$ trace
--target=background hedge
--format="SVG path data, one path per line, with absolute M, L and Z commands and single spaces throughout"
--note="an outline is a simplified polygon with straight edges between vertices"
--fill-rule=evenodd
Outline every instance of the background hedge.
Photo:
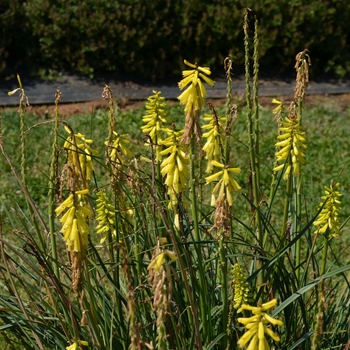
M 54 71 L 78 72 L 92 76 L 98 73 L 125 73 L 147 78 L 160 78 L 179 73 L 183 67 L 183 58 L 211 66 L 213 70 L 220 69 L 224 58 L 228 55 L 232 56 L 236 67 L 243 67 L 243 39 L 242 20 L 245 6 L 251 7 L 251 22 L 253 30 L 254 14 L 259 19 L 261 36 L 261 66 L 273 70 L 274 74 L 287 72 L 293 69 L 295 54 L 307 47 L 311 52 L 313 78 L 325 73 L 342 77 L 350 77 L 350 53 L 349 46 L 350 24 L 350 2 L 346 0 L 322 0 L 316 1 L 292 0 L 120 0 L 0 0 L 0 73 L 4 78 L 18 71 L 38 75 L 50 75 Z

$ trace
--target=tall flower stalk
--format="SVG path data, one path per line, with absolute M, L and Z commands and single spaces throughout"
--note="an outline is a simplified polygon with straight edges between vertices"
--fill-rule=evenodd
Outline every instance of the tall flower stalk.
M 201 132 L 199 121 L 199 117 L 201 113 L 207 93 L 202 80 L 210 86 L 214 86 L 214 81 L 207 76 L 211 74 L 210 67 L 200 67 L 197 63 L 192 64 L 185 60 L 184 63 L 192 69 L 182 71 L 183 78 L 178 84 L 181 91 L 187 86 L 186 90 L 181 93 L 178 97 L 181 104 L 185 106 L 184 110 L 185 114 L 185 122 L 184 133 L 181 141 L 186 145 L 190 145 L 190 196 L 195 239 L 197 243 L 196 247 L 198 260 L 198 265 L 202 266 L 202 255 L 200 243 L 201 239 L 199 227 L 197 198 L 196 191 L 195 158 L 195 142 L 200 142 Z M 202 268 L 200 267 L 199 272 L 200 298 L 201 313 L 203 324 L 204 339 L 208 336 L 208 314 L 206 308 L 207 302 L 207 298 L 204 274 Z
M 306 50 L 296 55 L 296 63 L 295 67 L 297 74 L 294 98 L 289 107 L 287 116 L 279 128 L 280 135 L 278 137 L 276 157 L 276 162 L 283 162 L 273 169 L 277 172 L 283 169 L 286 182 L 286 193 L 282 226 L 281 239 L 285 235 L 288 227 L 291 227 L 292 233 L 292 237 L 301 230 L 301 183 L 302 166 L 305 165 L 306 136 L 301 124 L 301 120 L 303 108 L 303 103 L 308 83 L 308 70 L 310 63 L 310 58 Z M 300 238 L 295 244 L 293 256 L 295 260 L 296 269 L 295 271 L 298 281 L 300 276 Z M 293 222 L 288 225 L 288 219 L 293 189 L 293 182 L 296 196 Z
M 253 87 L 253 102 L 252 104 L 251 89 L 250 62 L 249 35 L 249 26 L 248 15 L 250 10 L 246 9 L 244 17 L 244 36 L 245 58 L 246 97 L 247 107 L 247 118 L 248 130 L 250 163 L 251 171 L 250 173 L 253 199 L 251 198 L 253 206 L 253 214 L 256 232 L 256 240 L 259 247 L 263 249 L 263 231 L 261 221 L 261 215 L 259 206 L 260 200 L 260 180 L 259 144 L 259 125 L 258 102 L 258 76 L 259 72 L 258 59 L 259 55 L 258 24 L 256 19 L 255 24 L 254 48 Z M 259 258 L 257 261 L 257 268 L 261 269 L 261 262 Z M 258 279 L 258 284 L 262 285 L 262 278 L 260 273 Z
M 59 102 L 61 101 L 62 95 L 61 91 L 57 88 L 55 96 L 55 115 L 53 135 L 53 140 L 51 158 L 50 172 L 49 195 L 49 203 L 48 207 L 49 213 L 49 224 L 51 245 L 53 262 L 54 271 L 55 275 L 59 278 L 58 260 L 56 240 L 56 236 L 54 218 L 54 203 L 55 191 L 57 188 L 57 183 L 56 176 L 57 178 L 56 170 L 58 151 L 58 138 L 59 116 Z
M 168 260 L 175 261 L 177 258 L 175 253 L 165 248 L 166 238 L 158 239 L 157 245 L 154 252 L 153 257 L 148 267 L 148 278 L 152 287 L 153 294 L 153 310 L 157 316 L 156 325 L 157 336 L 156 340 L 157 344 L 156 349 L 160 350 L 169 348 L 166 324 L 167 319 L 170 312 L 170 306 L 172 298 L 172 283 L 171 272 Z
M 21 179 L 23 187 L 27 189 L 26 166 L 27 168 L 26 142 L 25 127 L 25 123 L 24 119 L 27 107 L 29 104 L 28 98 L 25 94 L 20 77 L 17 73 L 17 80 L 20 87 L 15 89 L 12 91 L 8 92 L 8 95 L 11 96 L 15 94 L 18 90 L 20 93 L 20 103 L 19 107 L 20 127 L 21 156 Z M 44 252 L 44 246 L 45 246 L 43 238 L 36 219 L 35 219 L 33 206 L 30 202 L 28 196 L 26 196 L 27 206 L 31 217 L 33 217 L 33 223 L 41 248 Z
M 341 203 L 339 199 L 342 194 L 338 191 L 339 183 L 336 183 L 332 180 L 329 187 L 325 185 L 325 194 L 322 198 L 319 209 L 321 210 L 313 225 L 317 227 L 315 234 L 318 235 L 322 235 L 324 244 L 320 271 L 320 275 L 323 276 L 326 272 L 326 268 L 328 248 L 330 240 L 339 236 L 340 223 L 339 218 L 339 212 L 341 208 Z M 319 298 L 317 307 L 318 311 L 316 315 L 315 329 L 312 341 L 312 350 L 320 349 L 320 342 L 322 337 L 324 318 L 325 290 L 324 281 L 322 281 L 318 298 Z
M 11 96 L 15 94 L 18 90 L 20 93 L 20 103 L 19 107 L 20 125 L 20 131 L 21 151 L 21 176 L 23 185 L 26 186 L 26 148 L 25 129 L 25 125 L 24 118 L 27 106 L 29 106 L 29 102 L 27 97 L 25 94 L 20 77 L 17 73 L 17 78 L 19 86 L 19 87 L 12 91 L 8 92 L 8 95 Z
M 227 237 L 231 231 L 232 219 L 233 192 L 241 193 L 241 188 L 232 175 L 241 173 L 239 168 L 231 168 L 223 164 L 213 160 L 211 165 L 223 169 L 205 178 L 207 183 L 211 183 L 218 180 L 212 191 L 212 200 L 211 205 L 215 206 L 214 225 L 212 229 L 214 228 L 218 231 L 217 240 L 219 241 L 220 267 L 221 292 L 223 308 L 222 313 L 222 323 L 223 327 L 222 331 L 226 332 L 228 321 L 228 297 L 227 292 L 228 288 L 227 279 Z M 226 336 L 223 341 L 224 348 L 226 348 L 227 340 Z

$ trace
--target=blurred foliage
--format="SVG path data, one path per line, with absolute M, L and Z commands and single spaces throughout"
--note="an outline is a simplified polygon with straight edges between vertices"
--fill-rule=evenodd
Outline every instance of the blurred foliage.
M 0 74 L 8 76 L 18 71 L 46 77 L 60 71 L 79 72 L 90 76 L 110 72 L 131 74 L 149 79 L 160 78 L 181 72 L 184 58 L 211 66 L 213 70 L 220 69 L 224 58 L 230 54 L 236 67 L 243 68 L 243 11 L 247 5 L 251 10 L 251 24 L 255 15 L 260 21 L 261 66 L 273 69 L 275 74 L 290 71 L 296 54 L 306 48 L 311 51 L 314 76 L 326 73 L 339 77 L 350 77 L 350 53 L 348 49 L 350 26 L 350 3 L 344 0 L 321 0 L 317 1 L 293 0 L 155 0 L 151 2 L 143 0 L 121 0 L 117 1 L 97 0 L 1 0 L 0 5 Z

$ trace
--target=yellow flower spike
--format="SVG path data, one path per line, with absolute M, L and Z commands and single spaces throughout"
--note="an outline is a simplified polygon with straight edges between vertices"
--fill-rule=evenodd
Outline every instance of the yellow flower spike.
M 202 149 L 205 151 L 205 157 L 208 161 L 206 170 L 204 171 L 207 173 L 211 173 L 213 169 L 213 166 L 224 167 L 224 165 L 218 162 L 222 159 L 222 153 L 221 146 L 224 142 L 223 137 L 224 133 L 220 132 L 225 127 L 221 123 L 221 119 L 227 120 L 224 118 L 217 118 L 214 114 L 210 115 L 204 115 L 204 120 L 208 121 L 208 124 L 202 126 L 202 130 L 208 130 L 208 132 L 203 133 L 202 138 L 208 139 Z
M 148 133 L 152 141 L 156 156 L 156 161 L 161 161 L 161 149 L 160 144 L 163 139 L 163 134 L 165 130 L 164 124 L 169 123 L 165 117 L 167 114 L 163 107 L 166 107 L 165 98 L 160 96 L 161 92 L 159 91 L 153 91 L 154 95 L 149 97 L 148 97 L 146 105 L 146 115 L 142 119 L 143 122 L 148 124 L 141 127 L 143 133 Z M 149 146 L 149 141 L 144 145 Z
M 275 145 L 278 149 L 275 154 L 277 162 L 283 162 L 272 169 L 276 172 L 280 170 L 285 169 L 283 178 L 287 179 L 291 172 L 292 172 L 294 176 L 299 176 L 301 167 L 301 165 L 305 165 L 305 154 L 302 150 L 307 149 L 306 142 L 305 133 L 302 129 L 300 125 L 300 117 L 292 120 L 288 116 L 282 124 L 285 127 L 280 127 L 279 130 L 282 133 L 276 138 L 279 140 Z M 292 163 L 292 167 L 288 162 L 286 168 L 285 165 L 289 157 Z
M 251 299 L 250 294 L 251 294 L 249 285 L 247 281 L 247 279 L 240 266 L 236 263 L 233 267 L 233 276 L 234 298 L 234 305 L 233 307 L 238 310 L 237 311 L 238 313 L 242 312 L 242 310 L 241 306 L 248 303 Z
M 177 132 L 170 129 L 165 129 L 168 134 L 168 137 L 160 142 L 162 144 L 169 147 L 159 153 L 162 155 L 169 155 L 161 162 L 161 174 L 166 177 L 165 182 L 167 189 L 167 193 L 170 199 L 168 205 L 170 210 L 177 211 L 178 198 L 187 186 L 189 178 L 189 158 L 187 154 L 187 146 L 181 143 L 180 142 L 182 132 Z M 175 221 L 176 227 L 179 227 L 178 217 L 175 217 Z
M 90 146 L 93 142 L 92 140 L 86 139 L 84 135 L 80 133 L 73 134 L 71 129 L 66 125 L 64 127 L 66 131 L 69 135 L 64 143 L 64 147 L 67 152 L 67 164 L 72 167 L 76 175 L 80 177 L 82 176 L 84 179 L 83 183 L 87 182 L 87 186 L 92 179 L 92 173 L 94 169 L 91 155 L 96 155 L 99 153 Z
M 240 170 L 239 168 L 226 168 L 216 173 L 205 178 L 206 182 L 210 183 L 220 178 L 221 178 L 212 191 L 212 195 L 216 195 L 219 189 L 219 193 L 217 197 L 218 202 L 222 201 L 226 199 L 231 207 L 233 203 L 232 198 L 232 193 L 235 191 L 241 194 L 241 188 L 237 182 L 229 173 L 239 174 Z M 223 164 L 212 160 L 212 164 L 221 168 L 225 166 Z M 212 198 L 211 202 L 212 204 L 213 200 Z
M 86 194 L 88 194 L 88 190 L 84 189 L 70 194 L 66 200 L 56 209 L 56 214 L 59 215 L 66 209 L 68 209 L 60 220 L 62 227 L 60 231 L 62 234 L 67 246 L 67 250 L 77 252 L 83 255 L 88 242 L 88 234 L 90 233 L 90 229 L 86 221 L 89 218 L 93 216 L 93 214 L 85 198 Z
M 204 99 L 206 98 L 207 94 L 203 81 L 207 83 L 212 87 L 215 83 L 205 75 L 207 74 L 211 74 L 209 67 L 201 67 L 196 64 L 192 64 L 185 60 L 184 63 L 194 69 L 191 70 L 183 70 L 183 79 L 178 84 L 180 91 L 186 87 L 188 87 L 177 97 L 181 104 L 185 106 L 184 110 L 186 115 L 186 118 L 184 131 L 183 142 L 188 145 L 192 136 L 195 135 L 198 141 L 200 138 L 200 133 L 199 116 L 204 104 Z
M 96 227 L 96 233 L 103 235 L 99 243 L 103 243 L 107 239 L 110 234 L 114 237 L 116 236 L 115 221 L 115 212 L 114 207 L 109 203 L 105 190 L 101 190 L 97 193 L 97 197 L 96 204 L 97 202 L 96 213 L 96 219 L 98 223 Z
M 115 138 L 111 144 L 107 141 L 105 143 L 106 146 L 108 146 L 108 153 L 109 159 L 114 166 L 118 172 L 123 166 L 128 165 L 128 164 L 133 155 L 129 148 L 130 141 L 128 138 L 130 134 L 120 134 L 114 131 L 113 132 Z
M 274 299 L 266 303 L 265 303 L 258 307 L 247 305 L 242 305 L 242 309 L 251 311 L 255 315 L 248 318 L 238 318 L 238 322 L 244 324 L 247 331 L 243 335 L 239 340 L 238 344 L 242 346 L 246 345 L 251 338 L 250 344 L 247 349 L 259 350 L 262 349 L 271 349 L 266 339 L 265 334 L 266 334 L 276 341 L 280 341 L 279 336 L 269 328 L 268 324 L 276 325 L 280 326 L 284 324 L 282 321 L 275 319 L 268 315 L 265 311 L 275 306 L 278 300 Z
M 315 234 L 319 233 L 323 234 L 328 238 L 335 237 L 339 236 L 339 232 L 340 224 L 338 216 L 341 208 L 341 203 L 338 198 L 341 197 L 341 193 L 336 189 L 339 187 L 339 183 L 336 184 L 332 181 L 329 187 L 325 187 L 325 191 L 326 195 L 322 197 L 323 201 L 320 204 L 320 208 L 323 207 L 320 213 L 317 218 L 314 222 L 313 225 L 318 227 L 318 230 L 315 231 Z

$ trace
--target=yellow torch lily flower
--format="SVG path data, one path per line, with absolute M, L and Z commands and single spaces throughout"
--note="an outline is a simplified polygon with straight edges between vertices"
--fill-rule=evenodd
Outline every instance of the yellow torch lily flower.
M 167 113 L 164 108 L 166 107 L 165 98 L 160 96 L 161 92 L 157 91 L 153 91 L 154 95 L 148 97 L 145 107 L 146 109 L 146 115 L 142 117 L 142 121 L 147 124 L 141 127 L 142 132 L 149 135 L 153 143 L 155 150 L 156 158 L 156 162 L 161 160 L 160 150 L 161 152 L 160 143 L 163 139 L 163 135 L 164 129 L 163 124 L 169 123 L 165 117 Z
M 240 266 L 236 263 L 233 267 L 233 277 L 234 299 L 234 304 L 233 308 L 238 309 L 237 311 L 238 313 L 243 311 L 242 306 L 244 304 L 248 304 L 248 303 L 250 299 L 250 288 L 247 279 L 242 270 Z
M 216 173 L 205 178 L 206 182 L 209 183 L 214 181 L 220 179 L 217 183 L 213 189 L 212 194 L 212 201 L 211 205 L 215 205 L 216 201 L 220 202 L 226 199 L 229 205 L 232 206 L 233 202 L 232 198 L 232 194 L 235 190 L 238 194 L 239 193 L 243 192 L 240 186 L 237 182 L 232 176 L 231 174 L 239 174 L 241 170 L 240 168 L 233 168 L 225 167 L 225 165 L 216 161 L 212 161 L 212 164 L 217 167 L 224 168 Z
M 328 238 L 333 237 L 337 237 L 339 234 L 339 229 L 340 223 L 338 217 L 341 203 L 338 198 L 341 196 L 340 192 L 336 190 L 339 186 L 339 183 L 336 184 L 332 181 L 329 187 L 325 186 L 325 196 L 320 197 L 324 201 L 320 203 L 320 207 L 323 207 L 315 222 L 313 224 L 319 228 L 315 233 L 320 233 L 324 234 Z
M 200 128 L 198 120 L 200 114 L 207 94 L 206 90 L 203 84 L 202 80 L 212 87 L 214 85 L 214 81 L 207 76 L 211 74 L 210 67 L 201 67 L 197 64 L 192 64 L 185 60 L 184 61 L 185 64 L 193 69 L 183 71 L 183 79 L 178 84 L 181 91 L 187 86 L 189 86 L 178 97 L 181 104 L 186 106 L 184 110 L 186 116 L 184 134 L 182 141 L 188 146 L 192 135 L 196 135 L 197 139 L 200 140 Z
M 275 154 L 277 162 L 283 162 L 273 169 L 276 172 L 280 170 L 284 169 L 284 179 L 286 180 L 291 173 L 295 176 L 299 176 L 300 174 L 301 165 L 305 165 L 305 155 L 304 151 L 307 147 L 305 133 L 302 129 L 300 122 L 300 118 L 292 119 L 288 117 L 281 123 L 282 125 L 278 130 L 282 133 L 277 137 L 278 141 L 275 145 L 278 149 Z
M 249 347 L 248 345 L 247 350 L 270 350 L 270 347 L 265 337 L 265 333 L 266 334 L 276 341 L 280 341 L 279 336 L 269 328 L 269 324 L 277 326 L 282 326 L 283 322 L 279 320 L 273 318 L 266 313 L 267 310 L 275 306 L 278 301 L 275 299 L 263 304 L 259 307 L 254 307 L 249 305 L 243 304 L 241 308 L 244 310 L 248 310 L 252 312 L 253 316 L 246 318 L 237 318 L 238 322 L 243 324 L 247 330 L 243 335 L 238 341 L 238 345 L 242 346 L 246 346 L 247 343 L 250 342 Z
M 90 232 L 90 228 L 86 221 L 93 216 L 93 214 L 86 200 L 85 196 L 89 191 L 86 189 L 70 194 L 66 200 L 62 202 L 60 206 L 57 207 L 55 211 L 58 216 L 65 210 L 67 210 L 60 220 L 62 227 L 60 231 L 62 234 L 67 246 L 67 250 L 84 254 L 85 248 L 88 244 L 88 235 Z

